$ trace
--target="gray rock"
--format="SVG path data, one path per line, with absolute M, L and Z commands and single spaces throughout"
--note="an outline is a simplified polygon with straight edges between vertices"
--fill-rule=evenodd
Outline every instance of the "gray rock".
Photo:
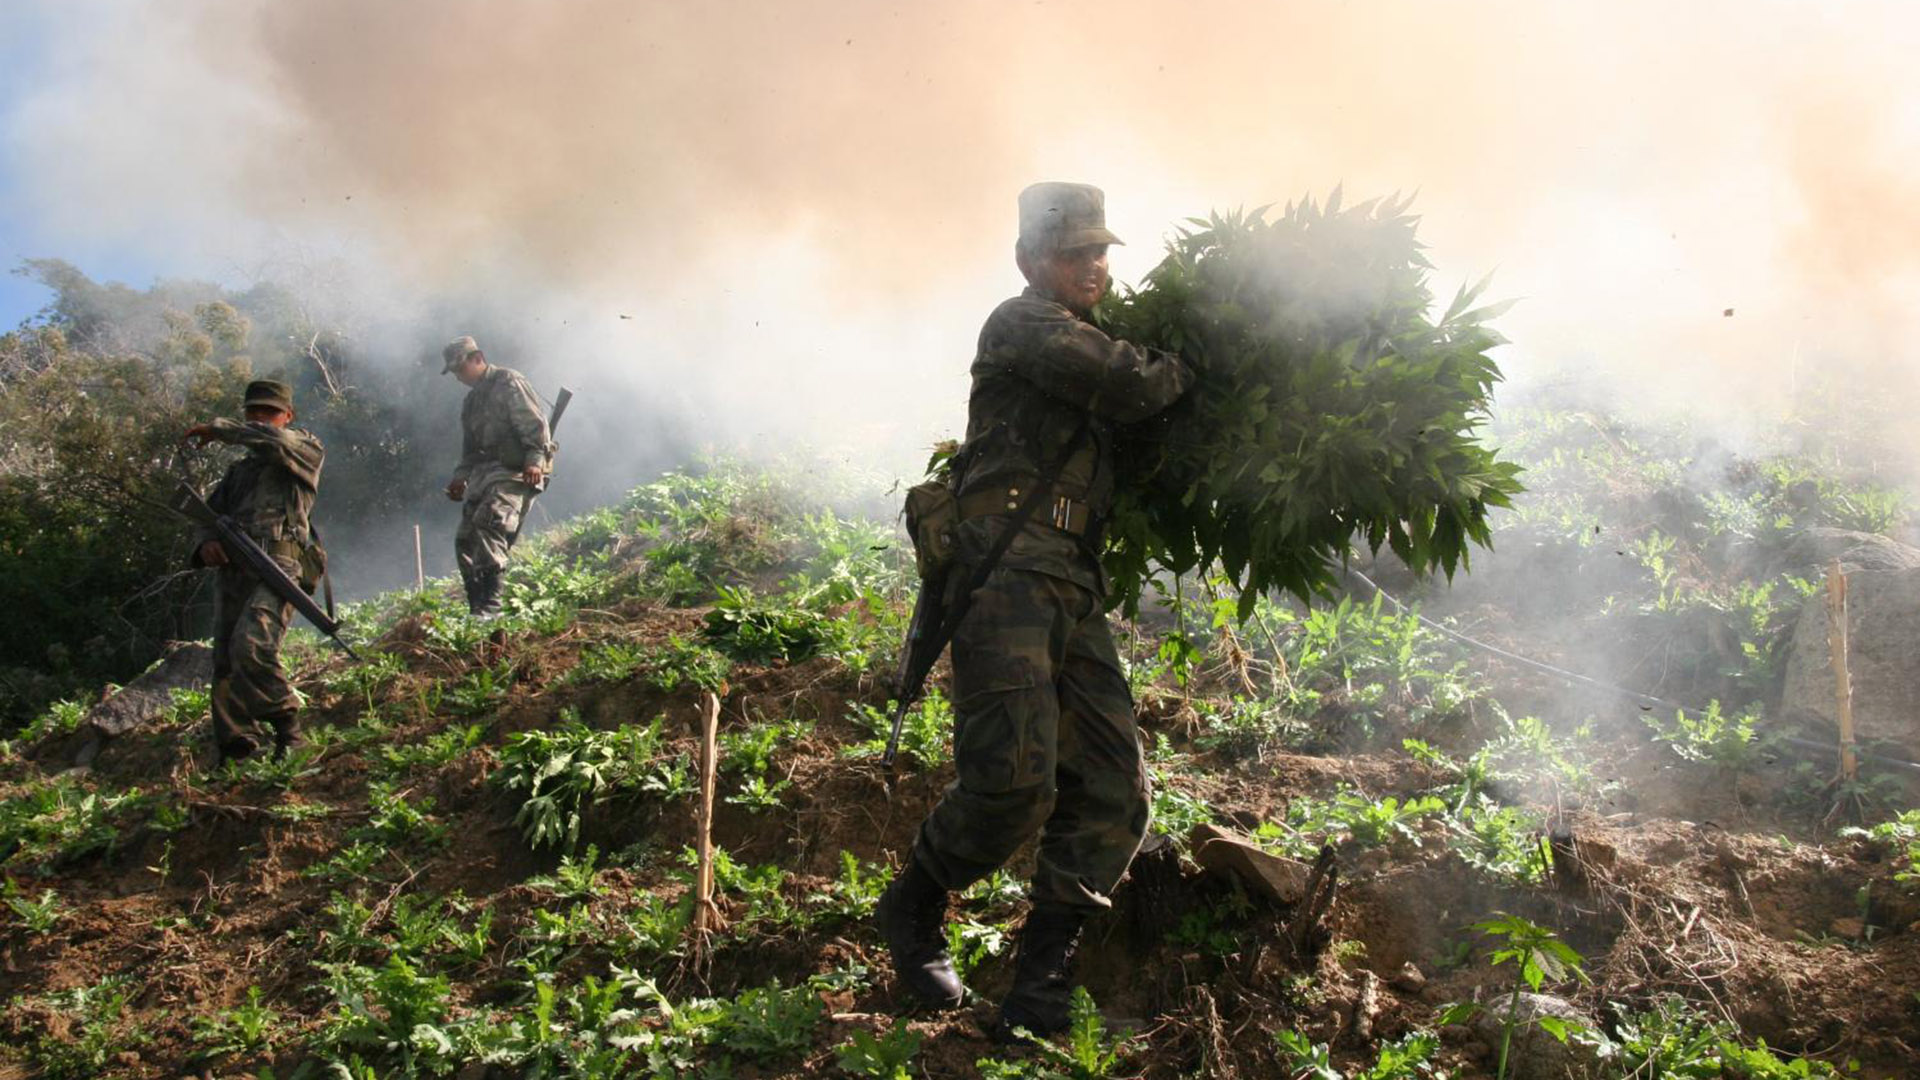
M 90 709 L 83 720 L 83 731 L 98 738 L 110 738 L 121 735 L 169 713 L 172 707 L 171 692 L 176 689 L 200 689 L 210 684 L 212 673 L 212 649 L 210 643 L 197 642 L 171 642 L 161 659 L 144 673 Z
M 1825 574 L 1832 560 L 1839 559 L 1844 571 L 1892 571 L 1920 569 L 1920 549 L 1876 534 L 1825 527 L 1814 527 L 1801 531 L 1787 546 L 1775 573 L 1791 573 L 1805 577 L 1817 577 Z
M 1920 667 L 1913 659 L 1920 651 L 1920 568 L 1894 571 L 1862 571 L 1848 574 L 1849 651 L 1856 739 L 1893 743 L 1910 757 L 1920 753 Z M 1787 655 L 1780 713 L 1785 724 L 1805 729 L 1820 739 L 1837 733 L 1838 704 L 1830 649 L 1826 591 L 1824 587 L 1803 604 Z
M 1569 1002 L 1556 996 L 1523 992 L 1514 1003 L 1516 1022 L 1509 1051 L 1507 1075 L 1513 1080 L 1589 1080 L 1600 1075 L 1600 1059 L 1595 1050 L 1572 1041 L 1563 1043 L 1538 1025 L 1543 1017 L 1591 1027 L 1590 1019 Z M 1490 1046 L 1493 1057 L 1497 1061 L 1510 996 L 1504 994 L 1487 1002 L 1472 1022 L 1475 1036 Z

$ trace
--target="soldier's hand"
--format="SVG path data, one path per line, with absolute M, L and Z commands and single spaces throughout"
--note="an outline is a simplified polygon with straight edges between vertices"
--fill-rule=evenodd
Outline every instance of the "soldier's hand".
M 445 490 L 449 500 L 458 502 L 463 500 L 466 492 L 467 480 L 457 478 L 449 482 Z
M 224 548 L 218 540 L 206 540 L 198 550 L 199 560 L 203 565 L 213 567 L 225 566 L 229 564 L 229 560 Z
M 210 424 L 203 423 L 194 425 L 183 435 L 182 443 L 190 448 L 198 449 L 210 442 L 219 440 L 218 431 Z
M 530 486 L 538 487 L 545 475 L 543 467 L 538 465 L 528 465 L 523 472 L 523 481 Z

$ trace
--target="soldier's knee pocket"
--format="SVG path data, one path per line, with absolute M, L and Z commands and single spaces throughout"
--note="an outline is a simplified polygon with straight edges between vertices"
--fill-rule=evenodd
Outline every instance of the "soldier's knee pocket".
M 1046 759 L 1046 751 L 1035 731 L 1032 680 L 1016 675 L 995 685 L 974 688 L 956 703 L 955 764 L 961 785 L 971 791 L 992 794 L 1044 787 L 1051 792 L 1051 770 Z
M 983 800 L 985 807 L 984 820 L 977 826 L 981 831 L 996 834 L 1016 843 L 1039 831 L 1053 813 L 1057 792 L 1054 784 L 1046 783 L 1012 788 L 992 794 Z

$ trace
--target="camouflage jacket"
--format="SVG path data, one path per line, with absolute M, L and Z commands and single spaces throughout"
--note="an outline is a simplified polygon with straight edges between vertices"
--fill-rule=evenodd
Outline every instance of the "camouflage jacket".
M 967 436 L 962 450 L 958 492 L 962 499 L 999 488 L 1023 490 L 1062 454 L 1084 418 L 1090 421 L 1091 435 L 1061 469 L 1054 492 L 1089 504 L 1096 530 L 1082 539 L 1044 524 L 1044 510 L 1025 526 L 1004 555 L 1000 566 L 1037 571 L 1065 579 L 1104 595 L 1106 582 L 1097 557 L 1102 525 L 1113 501 L 1112 436 L 1113 425 L 1143 420 L 1177 401 L 1193 382 L 1196 374 L 1177 356 L 1115 340 L 1064 306 L 1031 288 L 995 308 L 982 328 L 972 369 Z M 970 562 L 983 559 L 1009 518 L 992 514 L 963 521 L 959 531 L 959 555 Z
M 469 391 L 462 407 L 463 452 L 453 477 L 466 481 L 479 467 L 494 463 L 515 472 L 533 465 L 551 469 L 553 449 L 548 425 L 538 397 L 527 380 L 515 370 L 493 365 Z
M 324 448 L 317 437 L 301 429 L 243 422 L 222 418 L 210 422 L 226 442 L 246 448 L 248 454 L 232 464 L 206 499 L 211 509 L 232 518 L 243 531 L 271 552 L 277 544 L 292 543 L 303 547 L 311 542 L 310 515 L 324 458 Z M 211 528 L 199 528 L 193 538 L 192 564 L 200 566 L 199 547 L 217 536 Z

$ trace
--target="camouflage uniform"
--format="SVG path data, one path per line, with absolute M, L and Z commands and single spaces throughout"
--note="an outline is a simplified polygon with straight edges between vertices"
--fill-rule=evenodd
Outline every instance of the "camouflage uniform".
M 222 756 L 246 756 L 269 726 L 276 744 L 282 747 L 297 739 L 298 698 L 281 665 L 278 650 L 292 614 L 292 605 L 279 598 L 231 553 L 227 564 L 218 568 L 211 705 L 215 742 Z M 301 556 L 312 540 L 310 516 L 325 451 L 319 439 L 303 430 L 219 418 L 208 425 L 220 440 L 247 448 L 248 454 L 231 465 L 206 501 L 213 510 L 231 518 L 295 580 L 302 581 Z M 192 565 L 203 566 L 199 549 L 218 535 L 204 527 L 193 536 Z
M 1091 432 L 1061 470 L 1052 492 L 1081 505 L 1062 504 L 1058 520 L 1086 529 L 1082 536 L 1053 526 L 1054 506 L 1043 506 L 1015 538 L 974 599 L 952 642 L 957 780 L 925 821 L 912 856 L 946 889 L 957 890 L 993 871 L 1038 830 L 1040 846 L 1032 899 L 1084 911 L 1106 907 L 1148 826 L 1148 789 L 1128 685 L 1104 616 L 1106 581 L 1098 559 L 1101 524 L 1112 503 L 1112 425 L 1144 419 L 1179 399 L 1195 376 L 1178 357 L 1113 340 L 1065 306 L 1030 288 L 996 308 L 981 331 L 975 362 L 959 491 L 963 511 L 954 588 L 963 588 L 1027 490 L 1087 424 Z
M 456 557 L 462 576 L 470 582 L 483 575 L 497 575 L 505 569 L 518 528 L 522 502 L 534 490 L 520 476 L 529 465 L 550 469 L 552 452 L 549 429 L 538 398 L 527 380 L 515 370 L 490 365 L 478 383 L 469 390 L 462 407 L 463 453 L 453 478 L 466 484 L 461 521 L 455 536 Z

